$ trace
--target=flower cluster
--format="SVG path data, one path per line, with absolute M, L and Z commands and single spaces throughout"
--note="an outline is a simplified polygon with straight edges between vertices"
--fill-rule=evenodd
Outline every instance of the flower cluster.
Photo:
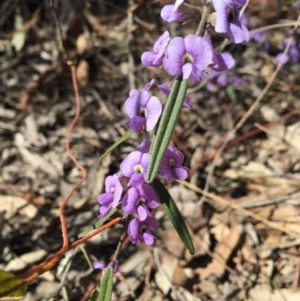
M 206 87 L 208 91 L 213 92 L 219 91 L 219 87 L 224 87 L 228 85 L 232 85 L 234 87 L 239 87 L 249 85 L 249 81 L 245 78 L 237 75 L 236 74 L 222 73 L 216 71 L 212 71 L 204 77 L 207 81 L 207 83 Z
M 121 209 L 127 217 L 127 232 L 130 239 L 133 244 L 143 241 L 149 245 L 153 244 L 155 237 L 152 231 L 157 227 L 158 223 L 151 211 L 157 208 L 161 201 L 156 191 L 147 179 L 147 175 L 151 154 L 151 139 L 146 139 L 120 163 L 120 173 L 107 177 L 105 181 L 105 192 L 97 197 L 100 205 L 99 219 L 107 214 L 114 208 Z M 205 27 L 201 36 L 191 34 L 185 37 L 177 37 L 171 38 L 169 32 L 165 31 L 154 44 L 153 49 L 142 54 L 141 59 L 143 65 L 150 67 L 157 67 L 162 66 L 165 72 L 171 76 L 178 77 L 192 82 L 196 82 L 206 77 L 208 73 L 215 74 L 232 68 L 235 62 L 232 56 L 228 53 L 217 53 L 208 32 Z M 125 124 L 126 128 L 138 134 L 142 129 L 151 132 L 158 123 L 163 108 L 159 99 L 151 94 L 150 90 L 154 84 L 154 79 L 141 90 L 134 89 L 130 91 L 129 96 L 125 102 L 124 107 L 129 119 Z M 215 31 L 229 37 L 232 42 L 239 43 L 249 40 L 249 33 L 247 29 L 239 19 L 239 10 L 245 4 L 246 0 L 212 0 L 216 16 Z M 187 179 L 188 169 L 183 166 L 184 156 L 179 150 L 172 146 L 168 146 L 161 163 L 158 172 L 161 177 L 167 181 Z M 176 0 L 174 5 L 166 5 L 161 12 L 161 17 L 168 22 L 196 20 L 200 18 L 199 8 L 185 4 L 183 0 Z M 157 86 L 167 97 L 170 93 L 172 88 L 168 85 L 163 83 Z M 185 95 L 183 107 L 188 109 L 192 108 L 189 96 Z M 207 18 L 205 26 L 211 25 Z M 207 7 L 212 10 L 210 3 Z
M 105 193 L 98 195 L 98 201 L 100 205 L 100 213 L 98 218 L 102 218 L 113 208 L 120 207 L 124 213 L 132 217 L 128 225 L 128 234 L 131 242 L 135 244 L 142 240 L 147 244 L 153 244 L 155 238 L 151 231 L 157 226 L 158 222 L 151 213 L 151 210 L 157 208 L 160 204 L 160 199 L 153 187 L 147 181 L 147 172 L 150 159 L 149 152 L 152 140 L 147 139 L 138 146 L 136 151 L 129 154 L 122 162 L 120 166 L 121 173 L 106 177 L 105 183 Z M 163 178 L 169 181 L 176 180 L 182 180 L 186 178 L 188 174 L 188 169 L 182 165 L 184 160 L 183 154 L 173 146 L 169 146 L 162 161 L 159 173 Z
M 290 61 L 294 63 L 296 63 L 300 61 L 300 42 L 292 41 L 288 51 L 287 54 L 284 54 L 284 52 L 280 52 L 275 58 L 275 63 L 277 66 L 280 62 L 284 65 L 288 63 Z M 289 40 L 284 40 L 281 45 L 281 49 L 283 50 L 286 48 L 288 41 Z

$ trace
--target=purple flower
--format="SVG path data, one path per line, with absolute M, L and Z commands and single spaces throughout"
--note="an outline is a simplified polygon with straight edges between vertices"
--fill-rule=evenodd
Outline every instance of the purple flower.
M 149 83 L 147 83 L 143 89 L 143 90 L 147 91 L 151 88 L 155 81 L 153 78 Z M 132 90 L 139 92 L 138 90 L 134 89 Z
M 232 84 L 232 85 L 237 87 L 242 85 L 249 84 L 247 80 L 241 77 L 236 75 L 232 75 L 230 79 L 230 81 Z
M 93 264 L 94 269 L 100 269 L 104 271 L 110 267 L 113 267 L 113 272 L 115 273 L 119 272 L 119 265 L 118 261 L 112 262 L 111 262 L 107 265 L 103 262 L 97 261 L 96 260 Z
M 295 41 L 292 41 L 292 42 L 288 51 L 287 54 L 282 53 L 284 52 L 278 54 L 275 58 L 275 64 L 278 65 L 280 61 L 283 64 L 285 64 L 290 60 L 295 63 L 296 63 L 299 61 L 300 57 L 300 43 L 299 46 L 298 46 Z M 288 41 L 289 40 L 286 40 L 282 42 L 281 48 L 284 49 L 286 48 Z
M 144 181 L 147 182 L 147 175 L 148 167 L 150 159 L 150 155 L 139 151 L 135 151 L 131 153 L 121 162 L 120 169 L 123 175 L 130 178 L 128 185 L 128 186 L 132 186 L 137 187 Z
M 147 184 L 142 184 L 137 188 L 133 187 L 128 190 L 124 197 L 122 201 L 122 209 L 125 213 L 130 214 L 138 213 L 139 220 L 142 221 L 146 220 L 147 216 L 151 215 L 148 208 L 152 209 L 157 208 L 160 204 L 160 200 L 154 188 Z
M 163 85 L 158 85 L 159 90 L 163 92 L 166 96 L 170 96 L 169 95 L 171 91 L 171 88 L 167 85 L 165 84 L 161 84 Z M 186 94 L 183 104 L 183 107 L 186 108 L 192 109 L 192 106 L 190 102 L 190 97 Z
M 228 75 L 226 74 L 220 74 L 217 78 L 217 82 L 219 86 L 223 87 L 227 85 L 228 83 Z
M 167 46 L 170 39 L 169 31 L 165 31 L 155 43 L 153 47 L 153 51 L 148 51 L 143 53 L 141 59 L 142 63 L 146 66 L 151 66 L 155 67 L 156 66 L 160 66 L 162 63 L 162 58 L 164 54 L 165 49 Z
M 151 139 L 147 139 L 145 140 L 144 140 L 141 144 L 137 146 L 137 150 L 143 153 L 149 153 L 149 152 L 151 145 L 152 141 Z
M 249 39 L 253 39 L 255 41 L 259 43 L 262 43 L 263 45 L 262 51 L 265 52 L 267 52 L 270 46 L 270 45 L 266 38 L 266 31 L 264 30 L 260 30 L 262 31 L 256 31 L 253 33 L 249 33 Z M 243 13 L 239 20 L 244 26 L 248 26 L 247 25 L 253 28 L 256 28 L 258 25 L 257 19 L 254 17 L 255 18 L 251 18 L 245 13 Z
M 165 52 L 165 56 L 163 60 L 163 66 L 167 73 L 173 76 L 178 76 L 183 74 L 183 79 L 185 80 L 189 78 L 193 81 L 197 81 L 200 77 L 199 73 L 205 69 L 211 62 L 213 54 L 209 45 L 201 38 L 195 35 L 188 35 L 186 38 L 176 37 L 170 41 L 167 47 Z
M 246 0 L 213 0 L 213 5 L 215 9 L 217 16 L 216 22 L 215 31 L 219 33 L 227 33 L 231 41 L 235 43 L 241 43 L 245 41 L 249 41 L 250 36 L 247 28 L 242 23 L 239 19 L 239 10 L 246 2 Z
M 203 38 L 207 44 L 208 45 L 210 46 L 212 54 L 213 54 L 212 60 L 212 64 L 210 66 L 212 69 L 219 72 L 228 70 L 234 66 L 235 62 L 231 54 L 227 53 L 216 54 L 211 40 L 209 35 L 206 30 L 204 37 Z
M 144 242 L 148 245 L 152 245 L 154 242 L 155 236 L 149 231 L 151 231 L 157 227 L 158 223 L 158 222 L 155 218 L 151 216 L 147 216 L 147 218 L 143 221 L 141 221 L 137 218 L 132 219 L 129 224 L 128 227 L 128 233 L 130 240 L 133 244 L 137 244 L 139 241 L 144 240 Z
M 125 102 L 124 107 L 127 114 L 131 119 L 125 123 L 125 127 L 132 130 L 137 133 L 145 126 L 147 131 L 151 131 L 155 126 L 158 120 L 162 110 L 161 104 L 158 98 L 152 96 L 147 92 L 152 85 L 154 81 L 152 80 L 149 84 L 148 83 L 142 91 L 140 91 L 133 89 L 130 91 L 129 98 Z
M 187 178 L 188 174 L 188 168 L 182 166 L 184 159 L 184 155 L 178 150 L 174 147 L 173 146 L 169 146 L 166 151 L 159 169 L 159 173 L 168 181 L 177 180 L 183 180 Z
M 292 7 L 295 9 L 299 9 L 300 7 L 300 1 L 296 1 L 296 2 L 292 4 Z
M 176 0 L 174 5 L 168 5 L 164 6 L 161 12 L 161 17 L 164 21 L 169 22 L 174 22 L 179 21 L 183 18 L 183 14 L 179 13 L 178 10 L 179 6 L 185 1 L 183 0 Z
M 281 61 L 282 65 L 284 65 L 288 62 L 289 58 L 288 55 L 287 55 L 283 53 L 279 53 L 275 58 L 275 64 L 278 65 Z
M 118 175 L 114 174 L 116 175 L 110 176 L 108 176 L 105 181 L 105 193 L 99 195 L 97 199 L 98 199 L 99 204 L 101 205 L 100 210 L 100 215 L 97 217 L 100 218 L 104 216 L 113 208 L 117 207 L 118 203 L 120 200 L 122 195 L 123 189 Z
M 263 31 L 260 31 L 256 32 L 254 34 L 250 34 L 250 38 L 257 42 L 262 43 L 266 42 L 266 38 L 265 33 L 267 32 Z

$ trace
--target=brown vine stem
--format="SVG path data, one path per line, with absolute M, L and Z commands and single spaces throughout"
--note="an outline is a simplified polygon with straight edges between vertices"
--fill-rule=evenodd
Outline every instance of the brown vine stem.
M 86 236 L 76 241 L 71 244 L 66 248 L 62 248 L 56 253 L 49 258 L 49 259 L 28 271 L 20 275 L 5 279 L 0 281 L 0 285 L 4 285 L 8 283 L 17 279 L 24 278 L 22 283 L 19 284 L 5 291 L 0 294 L 0 298 L 4 297 L 13 292 L 24 286 L 33 282 L 39 276 L 52 268 L 62 257 L 66 252 L 72 249 L 85 242 L 99 233 L 111 227 L 121 221 L 123 217 L 118 217 L 101 227 L 95 230 Z
M 22 287 L 33 282 L 38 276 L 51 269 L 62 257 L 66 252 L 74 248 L 88 240 L 94 236 L 119 222 L 123 218 L 121 217 L 115 218 L 115 219 L 101 227 L 93 231 L 89 234 L 82 238 L 70 244 L 68 240 L 67 227 L 66 220 L 64 214 L 64 209 L 68 201 L 76 189 L 85 181 L 87 177 L 87 173 L 84 167 L 82 166 L 71 152 L 70 147 L 71 133 L 74 126 L 78 120 L 80 115 L 80 99 L 78 87 L 76 77 L 76 71 L 75 66 L 73 62 L 69 62 L 71 73 L 75 99 L 76 106 L 76 110 L 75 115 L 68 128 L 66 136 L 66 151 L 68 155 L 77 167 L 81 170 L 82 174 L 82 178 L 77 182 L 63 201 L 59 209 L 59 213 L 61 224 L 62 230 L 63 244 L 61 249 L 44 262 L 23 273 L 13 277 L 5 279 L 0 281 L 0 285 L 4 285 L 9 283 L 17 279 L 23 279 L 23 282 L 5 291 L 0 294 L 0 298 L 8 295 Z
M 72 195 L 79 186 L 86 180 L 87 176 L 87 172 L 85 168 L 81 165 L 72 153 L 70 149 L 71 132 L 78 120 L 80 115 L 80 98 L 79 93 L 76 76 L 76 71 L 74 63 L 70 61 L 70 66 L 75 97 L 76 109 L 75 115 L 68 128 L 66 138 L 66 152 L 70 158 L 82 173 L 82 178 L 77 182 L 63 201 L 59 209 L 59 215 L 62 229 L 63 245 L 62 249 L 67 248 L 69 244 L 68 237 L 66 221 L 64 214 L 64 209 L 67 203 Z

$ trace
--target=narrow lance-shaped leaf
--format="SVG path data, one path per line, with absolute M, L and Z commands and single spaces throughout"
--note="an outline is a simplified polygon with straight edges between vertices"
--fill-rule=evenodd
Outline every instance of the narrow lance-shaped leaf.
M 182 81 L 179 77 L 173 85 L 162 115 L 157 132 L 156 136 L 153 142 L 153 147 L 151 147 L 151 157 L 149 165 L 147 178 L 149 183 L 153 181 L 156 175 L 166 150 L 171 140 L 172 135 L 174 131 L 175 126 L 183 104 L 187 89 L 187 84 L 186 80 Z
M 27 287 L 25 283 L 14 275 L 13 274 L 0 269 L 0 300 L 19 300 L 26 295 Z
M 113 271 L 112 267 L 109 267 L 109 268 L 105 270 L 102 276 L 100 284 L 100 290 L 99 294 L 98 301 L 111 301 L 113 286 Z
M 192 239 L 189 233 L 188 229 L 182 216 L 174 201 L 168 191 L 160 180 L 156 179 L 152 182 L 152 184 L 154 188 L 157 192 L 160 198 L 162 205 L 163 208 L 166 214 L 170 220 L 185 246 L 189 251 L 191 255 L 195 255 L 195 251 Z
M 85 236 L 94 230 L 98 228 L 106 222 L 117 210 L 117 208 L 113 208 L 109 213 L 97 221 L 96 223 L 85 230 L 78 235 L 78 238 L 81 238 Z
M 98 290 L 96 289 L 94 290 L 93 290 L 89 297 L 88 301 L 97 301 L 99 294 Z
M 120 144 L 129 138 L 133 133 L 133 131 L 129 130 L 128 131 L 127 130 L 123 136 L 122 136 L 113 144 L 102 154 L 98 160 L 99 163 L 109 152 L 110 152 Z

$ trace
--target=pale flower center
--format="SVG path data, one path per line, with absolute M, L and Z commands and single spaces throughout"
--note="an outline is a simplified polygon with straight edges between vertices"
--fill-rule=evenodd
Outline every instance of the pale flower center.
M 140 228 L 140 230 L 141 232 L 145 232 L 147 230 L 147 226 L 146 225 L 142 225 Z
M 141 107 L 140 110 L 140 116 L 142 117 L 146 117 L 147 115 L 147 113 L 146 108 Z
M 169 162 L 169 163 L 171 167 L 175 166 L 175 162 L 174 159 L 170 159 Z
M 194 61 L 193 57 L 189 54 L 185 54 L 182 59 L 183 64 L 189 63 L 193 63 Z
M 231 22 L 232 22 L 234 17 L 235 13 L 234 7 L 230 6 L 228 9 L 228 21 Z
M 143 171 L 143 167 L 141 165 L 137 165 L 134 167 L 134 171 L 137 173 L 142 173 Z
M 146 200 L 143 198 L 139 198 L 138 201 L 138 205 L 142 205 L 146 203 Z

